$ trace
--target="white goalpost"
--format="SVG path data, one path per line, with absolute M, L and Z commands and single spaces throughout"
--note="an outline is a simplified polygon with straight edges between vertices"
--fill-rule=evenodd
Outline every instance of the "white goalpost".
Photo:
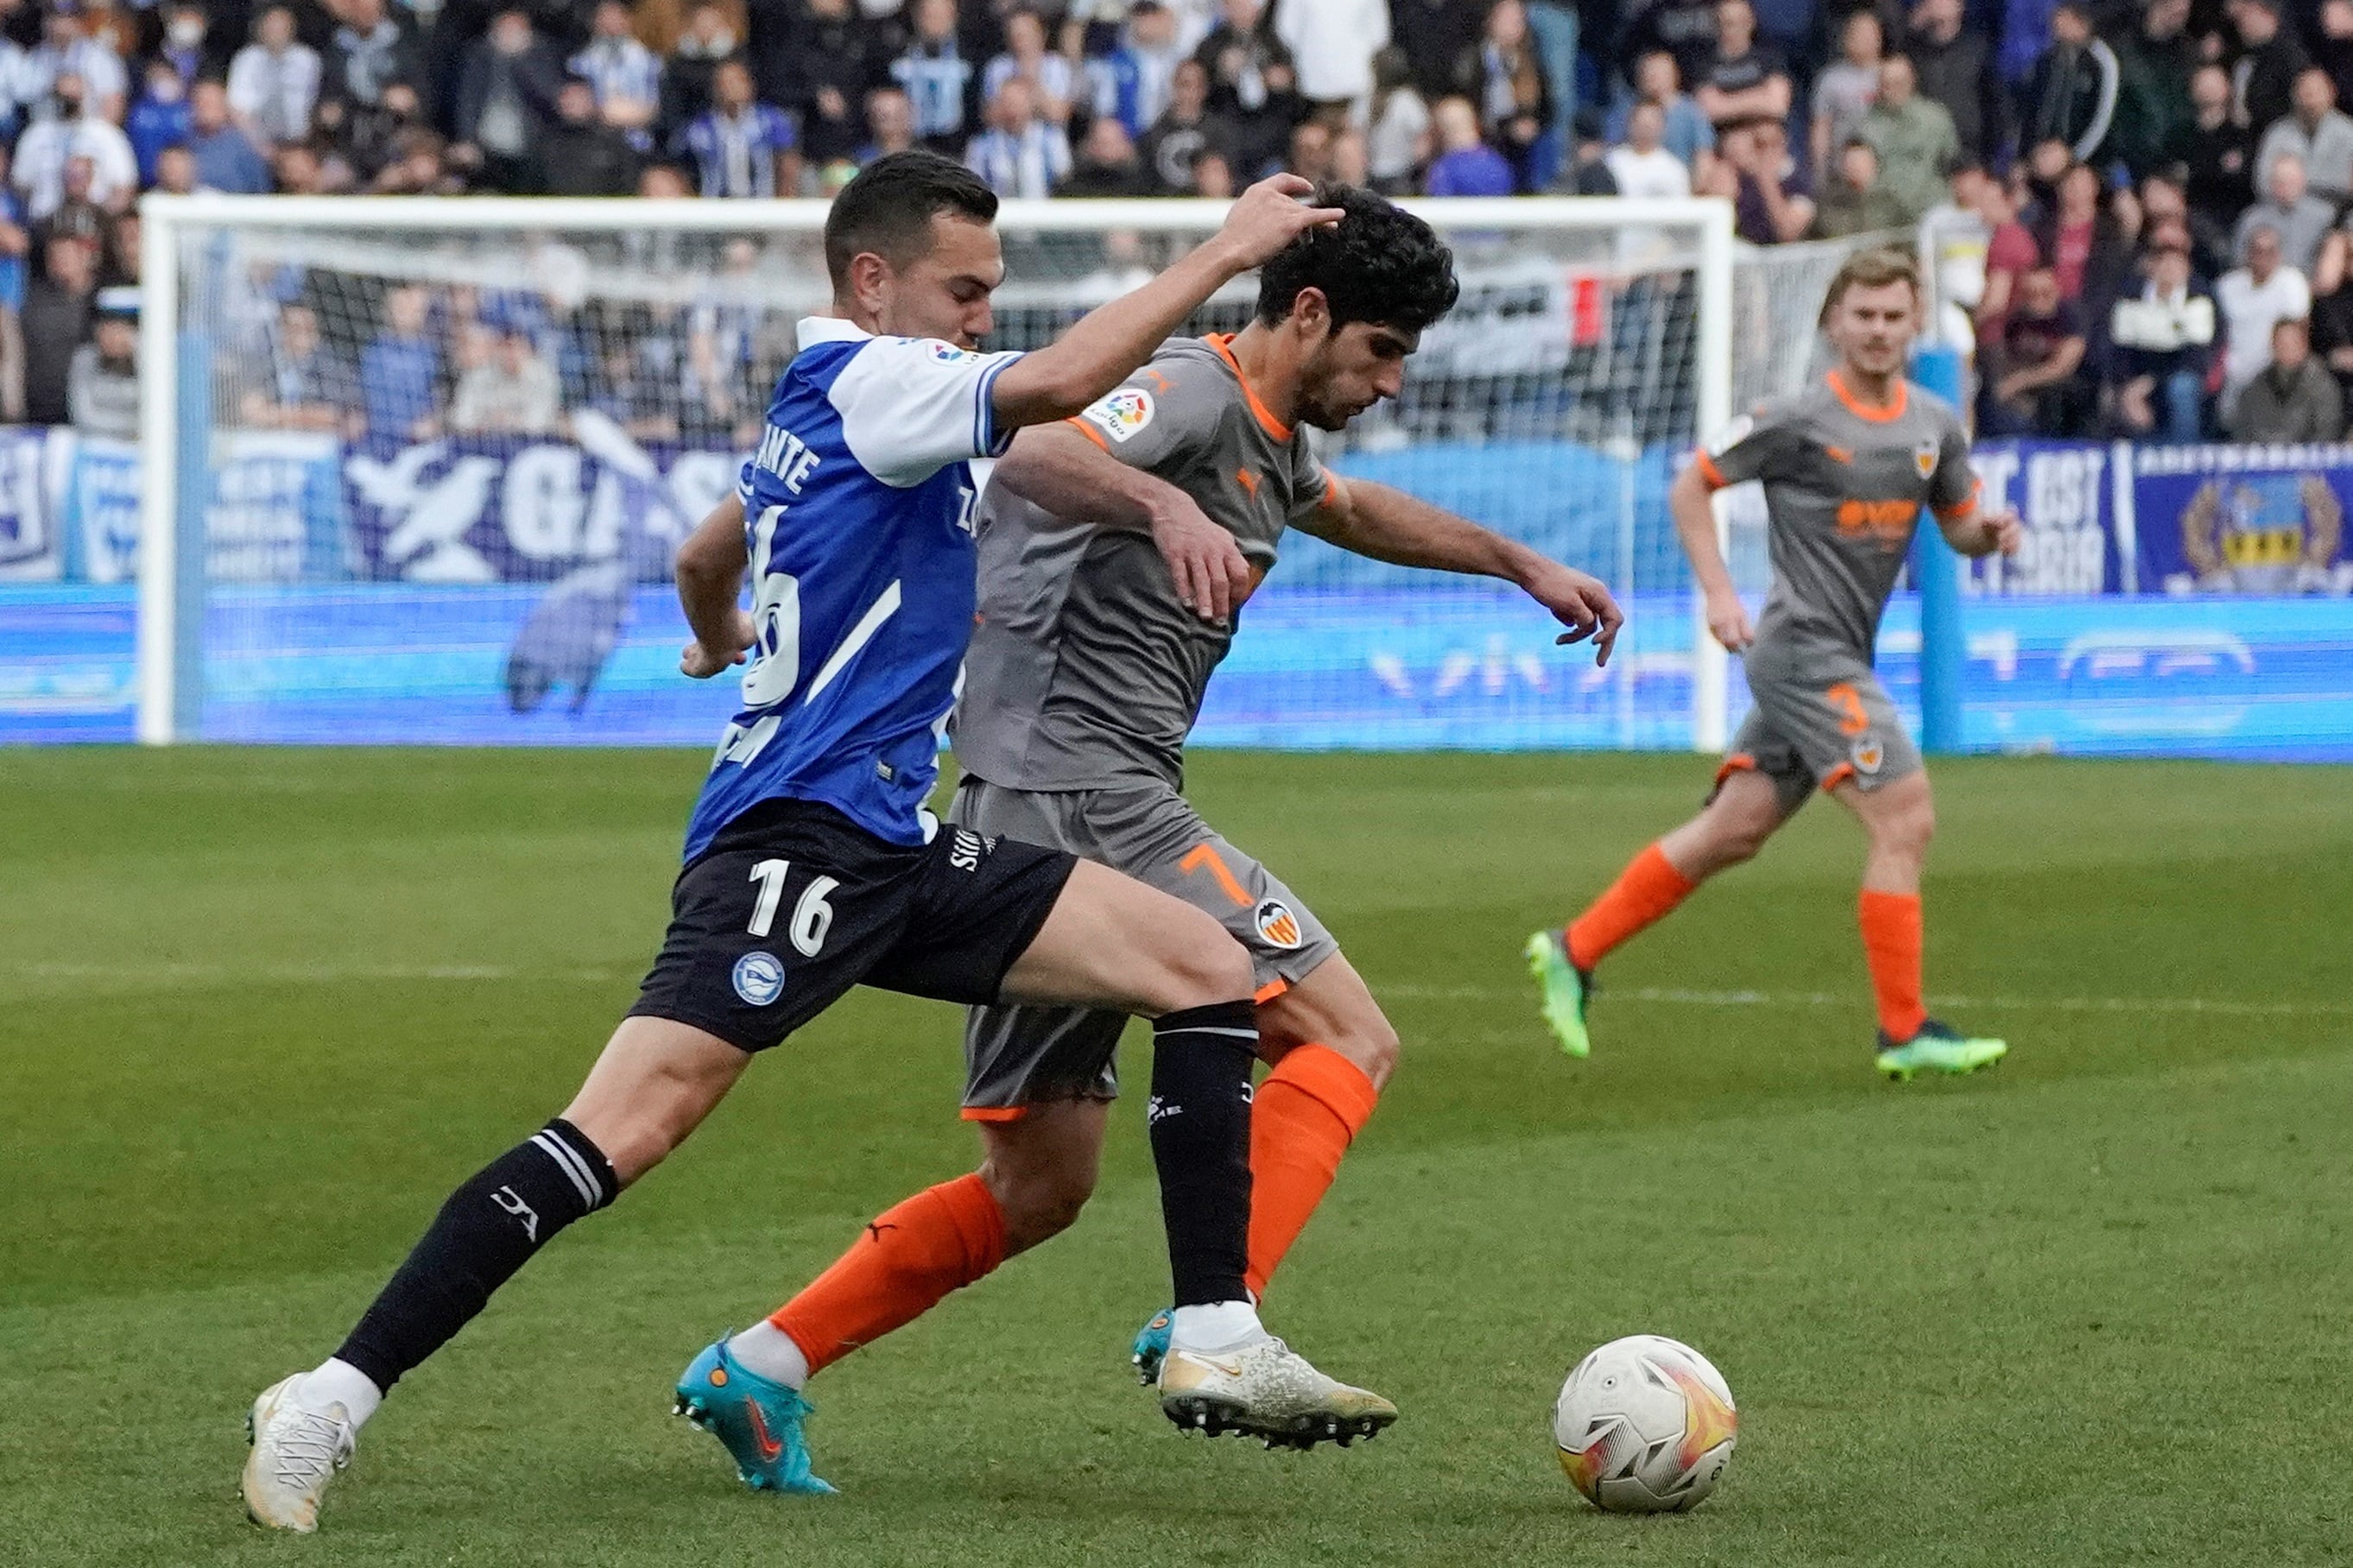
M 142 429 L 124 496 L 136 495 L 141 741 L 396 743 L 709 743 L 733 696 L 677 679 L 668 551 L 730 483 L 790 348 L 791 321 L 825 305 L 821 202 L 156 196 L 143 200 Z M 1508 587 L 1384 567 L 1294 534 L 1212 689 L 1198 742 L 1303 748 L 1721 747 L 1740 699 L 1702 618 L 1664 508 L 1665 484 L 1694 443 L 1746 399 L 1805 374 L 1813 305 L 1750 256 L 1736 262 L 1729 205 L 1715 201 L 1519 198 L 1410 202 L 1454 247 L 1463 299 L 1411 362 L 1405 396 L 1318 443 L 1329 467 L 1407 488 L 1603 577 L 1630 606 L 1631 627 L 1609 671 L 1550 645 L 1555 626 Z M 1215 231 L 1223 204 L 1187 201 L 1006 203 L 999 217 L 1008 268 L 990 347 L 1034 347 Z M 1231 332 L 1250 320 L 1256 282 L 1243 279 L 1205 307 L 1187 330 Z M 1761 590 L 1762 553 L 1720 519 L 1738 580 Z

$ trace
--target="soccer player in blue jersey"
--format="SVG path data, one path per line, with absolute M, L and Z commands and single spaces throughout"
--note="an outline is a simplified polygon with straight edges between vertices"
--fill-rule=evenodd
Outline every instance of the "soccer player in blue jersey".
M 1293 1440 L 1371 1431 L 1396 1415 L 1387 1400 L 1329 1380 L 1261 1328 L 1243 1281 L 1249 1209 L 1250 1074 L 1257 1040 L 1250 955 L 1202 910 L 1072 855 L 939 825 L 923 807 L 976 608 L 973 458 L 999 455 L 1018 427 L 1071 417 L 1115 387 L 1217 289 L 1340 212 L 1302 204 L 1307 182 L 1279 175 L 1245 193 L 1217 236 L 1139 289 L 1091 313 L 1052 346 L 1028 354 L 977 353 L 1003 272 L 992 194 L 962 166 L 924 153 L 878 159 L 837 197 L 825 229 L 832 310 L 806 320 L 738 490 L 681 548 L 678 588 L 692 632 L 681 668 L 701 679 L 744 662 L 743 698 L 691 820 L 669 935 L 638 998 L 564 1113 L 461 1184 L 333 1357 L 258 1397 L 243 1494 L 259 1522 L 312 1531 L 322 1493 L 388 1388 L 447 1342 L 561 1228 L 606 1205 L 691 1134 L 752 1060 L 860 983 L 969 1005 L 1034 1001 L 1113 1007 L 1155 1019 L 1152 1138 L 1178 1308 L 1176 1335 L 1197 1373 L 1162 1401 L 1179 1423 Z M 680 1409 L 723 1441 L 752 1487 L 823 1492 L 803 1443 L 801 1383 L 831 1358 L 889 1331 L 1066 1224 L 1075 1185 L 1055 1107 L 1017 1121 L 982 1125 L 982 1167 L 889 1210 L 803 1298 L 802 1340 L 768 1323 L 705 1349 L 681 1377 Z M 738 608 L 747 569 L 754 607 Z

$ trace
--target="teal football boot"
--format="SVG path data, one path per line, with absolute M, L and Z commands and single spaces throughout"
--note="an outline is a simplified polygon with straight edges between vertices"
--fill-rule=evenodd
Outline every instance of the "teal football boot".
M 1879 1071 L 1893 1080 L 1907 1081 L 1922 1071 L 1961 1076 L 1993 1066 L 2007 1054 L 2007 1043 L 2001 1039 L 1964 1037 L 1937 1020 L 1928 1019 L 1910 1040 L 1899 1044 L 1881 1031 L 1874 1059 Z
M 1139 1382 L 1148 1387 L 1158 1384 L 1161 1365 L 1169 1349 L 1173 1332 L 1173 1309 L 1157 1311 L 1139 1331 L 1132 1343 L 1131 1361 L 1137 1373 Z
M 1590 1045 L 1586 1020 L 1587 1003 L 1593 990 L 1592 972 L 1577 967 L 1568 954 L 1562 931 L 1555 927 L 1530 935 L 1524 946 L 1524 954 L 1541 992 L 1540 1014 L 1565 1054 L 1581 1059 L 1589 1054 Z
M 813 1474 L 802 1425 L 814 1409 L 797 1391 L 744 1370 L 729 1356 L 724 1334 L 693 1359 L 678 1382 L 674 1413 L 719 1440 L 733 1459 L 744 1482 L 753 1489 L 813 1495 L 834 1493 L 837 1489 Z

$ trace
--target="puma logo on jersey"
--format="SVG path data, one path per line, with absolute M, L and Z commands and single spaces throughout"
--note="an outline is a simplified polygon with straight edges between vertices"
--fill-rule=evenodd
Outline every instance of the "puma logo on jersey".
M 1852 465 L 1854 457 L 1851 449 L 1835 445 L 1826 445 L 1823 449 L 1826 456 L 1834 462 L 1843 465 Z
M 1258 493 L 1261 482 L 1258 476 L 1246 468 L 1237 469 L 1234 477 L 1249 495 L 1255 499 Z

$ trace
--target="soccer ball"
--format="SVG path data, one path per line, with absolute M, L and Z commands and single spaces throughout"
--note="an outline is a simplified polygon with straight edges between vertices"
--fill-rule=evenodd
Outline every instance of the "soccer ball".
M 1604 1510 L 1618 1512 L 1683 1511 L 1698 1506 L 1719 1484 L 1735 1447 L 1737 1419 L 1728 1384 L 1700 1352 L 1674 1340 L 1650 1334 L 1618 1339 L 1590 1352 L 1564 1383 L 1553 1415 L 1560 1465 L 1578 1491 Z

